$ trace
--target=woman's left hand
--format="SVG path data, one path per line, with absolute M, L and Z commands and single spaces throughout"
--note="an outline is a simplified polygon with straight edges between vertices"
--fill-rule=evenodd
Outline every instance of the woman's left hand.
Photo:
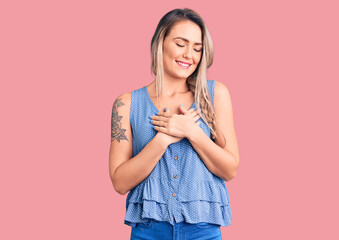
M 196 127 L 200 125 L 200 122 L 196 122 L 200 117 L 198 110 L 191 109 L 187 110 L 182 106 L 180 104 L 179 109 L 182 114 L 167 114 L 167 116 L 164 115 L 164 112 L 158 112 L 158 114 L 152 116 L 152 123 L 157 131 L 158 131 L 177 137 L 187 137 L 190 132 Z M 167 109 L 166 113 L 169 111 Z

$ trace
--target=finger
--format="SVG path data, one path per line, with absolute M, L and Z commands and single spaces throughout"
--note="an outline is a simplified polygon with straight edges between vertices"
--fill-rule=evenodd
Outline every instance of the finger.
M 160 132 L 168 134 L 167 131 L 167 129 L 163 127 L 155 126 L 153 126 L 154 129 Z
M 165 111 L 160 111 L 154 115 L 158 116 L 164 116 L 168 115 L 167 112 L 169 112 L 169 109 L 165 107 L 164 110 Z
M 195 109 L 196 108 L 192 108 L 188 110 L 187 113 L 189 113 L 193 115 L 194 117 L 195 115 L 200 113 L 199 110 Z
M 160 121 L 167 122 L 168 122 L 168 117 L 166 116 L 162 116 L 152 115 L 151 121 L 152 120 Z
M 201 114 L 200 113 L 200 112 L 197 108 L 193 113 Z
M 195 109 L 196 108 L 191 108 L 186 112 L 188 112 L 192 113 Z
M 161 127 L 165 127 L 166 128 L 167 127 L 167 123 L 163 122 L 164 121 L 159 121 L 153 120 L 152 119 L 151 124 L 156 125 Z
M 193 113 L 192 111 L 192 115 L 193 117 L 197 116 L 201 116 L 199 112 L 194 111 Z
M 198 115 L 193 118 L 193 119 L 195 123 L 198 119 L 199 121 L 200 116 Z
M 197 119 L 201 118 L 201 115 L 200 114 L 192 114 L 191 117 L 195 119 L 195 118 L 199 118 Z
M 180 104 L 179 109 L 181 112 L 181 113 L 185 114 L 187 111 L 183 106 L 183 104 Z
M 161 116 L 165 113 L 162 111 L 158 111 L 160 112 L 155 113 L 155 116 Z
M 163 116 L 167 118 L 171 116 L 171 113 L 168 111 L 164 113 Z
M 165 111 L 163 115 L 166 116 L 171 116 L 170 111 L 169 109 L 165 107 Z

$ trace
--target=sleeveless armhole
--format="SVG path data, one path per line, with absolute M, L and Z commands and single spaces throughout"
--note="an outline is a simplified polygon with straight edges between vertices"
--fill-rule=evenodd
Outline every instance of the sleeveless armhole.
M 212 103 L 213 109 L 214 107 L 214 91 L 216 80 L 208 80 L 208 84 L 210 96 Z M 212 134 L 210 132 L 210 138 L 214 143 L 216 140 L 212 138 Z
M 130 123 L 132 134 L 132 142 L 134 138 L 133 136 L 134 132 L 133 126 L 134 126 L 133 122 L 134 124 L 134 102 L 133 102 L 135 91 L 132 91 L 131 94 L 130 112 L 129 117 L 130 115 Z M 134 158 L 134 148 L 133 151 L 132 155 Z
M 210 95 L 212 102 L 213 108 L 214 106 L 214 92 L 216 80 L 209 80 L 210 85 L 209 83 L 210 91 Z

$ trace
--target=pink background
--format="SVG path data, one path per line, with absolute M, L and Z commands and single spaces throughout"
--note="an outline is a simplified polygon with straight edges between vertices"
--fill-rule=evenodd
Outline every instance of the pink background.
M 0 184 L 1 188 L 0 221 L 0 239 L 129 239 L 131 228 L 123 224 L 126 195 L 122 196 L 115 192 L 109 177 L 108 160 L 112 104 L 117 96 L 144 86 L 152 81 L 150 66 L 150 42 L 158 22 L 163 15 L 174 8 L 190 7 L 201 15 L 209 28 L 215 47 L 214 63 L 208 72 L 208 78 L 223 82 L 230 90 L 234 111 L 234 118 L 240 153 L 240 166 L 236 177 L 226 184 L 229 190 L 233 220 L 230 226 L 221 228 L 223 239 L 339 239 L 338 228 L 338 125 L 339 35 L 338 2 L 325 0 L 243 1 L 121 1 L 1 1 L 0 9 L 1 149 Z

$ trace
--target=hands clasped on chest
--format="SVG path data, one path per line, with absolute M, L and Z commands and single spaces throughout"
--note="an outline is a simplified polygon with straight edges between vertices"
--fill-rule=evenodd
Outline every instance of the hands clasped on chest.
M 170 110 L 165 108 L 165 111 L 159 111 L 157 115 L 153 115 L 149 116 L 151 125 L 153 124 L 154 129 L 157 130 L 159 135 L 169 144 L 177 142 L 184 138 L 188 138 L 190 133 L 191 134 L 194 132 L 200 124 L 198 121 L 200 117 L 199 111 L 194 108 L 187 110 L 181 105 L 179 107 L 180 114 L 171 114 Z

